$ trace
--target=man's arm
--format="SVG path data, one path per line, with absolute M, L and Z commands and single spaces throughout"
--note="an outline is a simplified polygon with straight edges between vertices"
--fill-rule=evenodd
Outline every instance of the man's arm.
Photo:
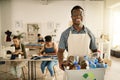
M 59 48 L 57 55 L 58 56 L 59 66 L 60 69 L 64 70 L 63 65 L 63 57 L 64 49 L 61 49 Z

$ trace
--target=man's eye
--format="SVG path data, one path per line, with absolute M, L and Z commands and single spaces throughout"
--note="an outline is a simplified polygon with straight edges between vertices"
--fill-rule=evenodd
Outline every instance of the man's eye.
M 75 15 L 72 17 L 81 17 L 81 15 Z
M 77 16 L 83 16 L 81 14 L 79 15 L 72 15 L 76 17 Z

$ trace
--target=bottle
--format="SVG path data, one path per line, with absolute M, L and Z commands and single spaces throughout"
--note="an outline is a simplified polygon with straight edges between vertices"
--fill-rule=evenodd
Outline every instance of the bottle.
M 86 65 L 86 69 L 89 69 L 89 61 L 85 60 L 87 61 L 85 61 L 87 66 Z
M 92 68 L 96 68 L 96 64 L 91 61 L 89 63 L 89 67 Z
M 21 54 L 18 54 L 18 58 L 21 59 Z
M 107 64 L 103 63 L 102 64 L 102 68 L 107 68 Z
M 78 62 L 74 62 L 74 66 L 76 67 L 76 70 L 80 70 L 80 64 L 79 66 Z
M 105 62 L 104 67 L 105 68 L 109 67 L 108 66 Z

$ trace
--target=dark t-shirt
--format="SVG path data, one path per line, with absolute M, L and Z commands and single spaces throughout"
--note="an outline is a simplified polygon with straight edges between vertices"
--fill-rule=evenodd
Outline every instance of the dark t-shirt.
M 24 58 L 28 58 L 27 57 L 24 44 L 20 44 L 19 48 L 18 46 L 17 48 L 14 44 L 10 46 L 15 46 L 15 50 L 17 50 L 21 49 L 23 53 L 22 56 L 24 56 Z

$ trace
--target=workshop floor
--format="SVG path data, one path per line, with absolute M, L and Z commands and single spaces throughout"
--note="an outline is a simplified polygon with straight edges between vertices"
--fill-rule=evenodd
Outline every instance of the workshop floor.
M 106 80 L 116 80 L 120 79 L 120 58 L 111 57 L 112 63 L 111 67 L 110 67 L 106 70 L 105 79 Z M 10 79 L 14 80 L 12 75 L 10 74 L 9 69 L 9 64 L 11 63 L 7 62 L 5 63 L 7 64 L 4 64 L 0 65 L 0 80 L 12 80 Z M 63 80 L 63 76 L 64 74 L 62 70 L 61 71 L 57 65 L 56 69 L 57 73 L 57 79 L 59 80 Z M 42 74 L 40 68 L 40 62 L 37 62 L 37 67 L 36 65 L 37 71 L 37 80 L 42 80 L 41 76 Z M 47 76 L 46 80 L 51 80 L 50 74 L 48 73 L 47 72 Z M 28 77 L 27 73 L 27 70 L 25 70 L 25 74 L 26 80 L 27 80 L 27 75 Z

